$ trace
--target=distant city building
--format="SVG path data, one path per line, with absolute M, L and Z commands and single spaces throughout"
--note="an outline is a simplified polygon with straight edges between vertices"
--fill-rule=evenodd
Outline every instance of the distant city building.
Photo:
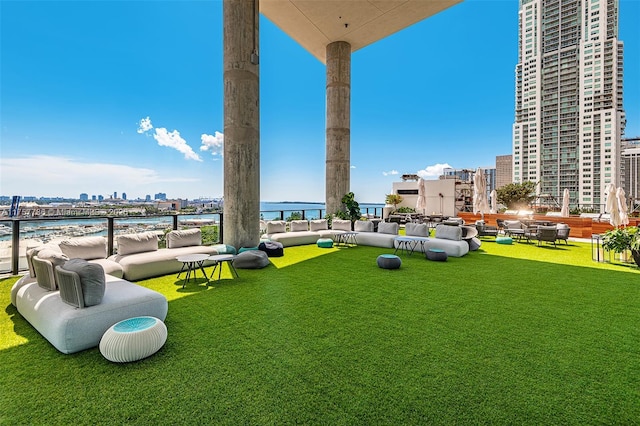
M 127 195 L 124 191 L 122 194 L 122 200 L 126 200 L 127 199 Z
M 102 195 L 98 195 L 98 201 L 101 202 L 105 199 L 104 198 Z
M 158 193 L 154 195 L 154 200 L 165 201 L 166 201 L 167 197 L 166 198 L 166 193 Z
M 113 198 L 116 199 L 118 198 L 117 192 L 114 192 L 113 194 Z
M 516 70 L 516 104 L 513 131 L 513 180 L 517 183 L 528 181 L 539 183 L 538 192 L 560 199 L 565 188 L 570 189 L 571 203 L 601 208 L 605 201 L 604 192 L 609 182 L 619 186 L 621 139 L 625 125 L 623 105 L 623 44 L 618 38 L 619 0 L 519 0 L 519 49 Z
M 634 201 L 634 205 L 638 201 L 640 201 L 640 137 L 636 137 L 634 138 L 627 138 L 622 140 L 623 144 L 623 148 L 621 156 L 621 167 L 622 171 L 621 182 L 621 187 L 625 190 L 626 196 Z
M 79 196 L 79 200 L 82 201 L 88 201 L 89 197 L 88 198 L 88 194 L 84 193 L 81 193 Z
M 92 201 L 96 201 L 97 198 L 96 195 L 92 195 L 91 197 Z
M 513 155 L 500 155 L 496 157 L 496 189 L 499 189 L 509 184 L 513 183 Z
M 147 194 L 145 197 L 145 201 L 147 202 L 150 202 L 151 200 L 151 196 Z

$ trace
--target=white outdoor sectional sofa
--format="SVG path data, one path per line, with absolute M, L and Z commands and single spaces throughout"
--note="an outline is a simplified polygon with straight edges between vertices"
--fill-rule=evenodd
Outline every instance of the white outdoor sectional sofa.
M 217 254 L 225 251 L 227 246 L 202 246 L 200 229 L 182 230 L 167 233 L 167 249 L 158 249 L 158 236 L 153 233 L 123 235 L 118 237 L 118 255 L 107 256 L 106 239 L 102 237 L 87 237 L 70 239 L 55 244 L 50 243 L 29 250 L 27 254 L 29 273 L 18 280 L 11 289 L 11 302 L 25 319 L 60 352 L 72 353 L 97 346 L 106 330 L 119 321 L 138 316 L 152 316 L 164 321 L 168 310 L 168 303 L 164 295 L 129 281 L 178 272 L 182 269 L 182 263 L 174 259 L 179 255 L 195 253 Z M 76 297 L 83 301 L 71 306 L 66 298 L 70 291 L 61 294 L 56 267 L 66 268 L 70 263 L 78 267 L 77 276 L 82 285 L 74 287 Z M 102 286 L 98 297 L 88 298 L 88 294 L 95 296 L 95 285 Z
M 286 229 L 287 225 L 286 221 L 269 221 L 266 225 L 266 233 L 263 238 L 279 242 L 285 247 L 298 245 L 315 244 L 319 238 L 332 238 L 337 234 L 351 231 L 351 221 L 347 220 L 333 219 L 330 230 L 326 219 L 308 220 L 296 220 L 289 222 L 289 230 Z M 394 248 L 395 239 L 398 235 L 399 227 L 398 223 L 380 223 L 377 231 L 374 231 L 374 224 L 370 221 L 355 221 L 353 231 L 357 233 L 356 238 L 357 244 L 362 245 L 390 248 Z

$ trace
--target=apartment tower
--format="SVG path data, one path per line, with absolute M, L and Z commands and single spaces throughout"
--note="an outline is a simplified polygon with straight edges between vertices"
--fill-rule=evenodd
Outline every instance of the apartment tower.
M 609 183 L 620 186 L 620 165 L 621 137 L 624 133 L 625 119 L 623 108 L 623 43 L 618 40 L 618 0 L 519 0 L 519 52 L 516 70 L 516 104 L 513 131 L 513 180 L 517 183 L 532 181 L 538 183 L 538 195 L 561 198 L 564 188 L 568 188 L 571 195 L 571 203 L 600 210 L 605 202 L 605 189 Z

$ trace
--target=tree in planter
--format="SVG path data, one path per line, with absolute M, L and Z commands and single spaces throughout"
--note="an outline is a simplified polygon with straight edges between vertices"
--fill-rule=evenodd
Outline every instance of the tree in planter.
M 603 234 L 602 245 L 605 250 L 612 251 L 615 253 L 622 253 L 630 250 L 636 264 L 640 267 L 640 233 L 635 225 L 623 228 L 618 228 L 607 231 Z
M 385 198 L 385 202 L 386 204 L 390 204 L 394 206 L 394 213 L 397 209 L 397 205 L 401 203 L 403 201 L 403 197 L 401 195 L 397 194 L 387 194 Z
M 344 210 L 340 210 L 336 212 L 332 215 L 343 220 L 350 220 L 352 223 L 360 219 L 361 215 L 359 204 L 355 199 L 355 196 L 353 192 L 348 192 L 350 193 L 345 194 L 341 200 L 344 206 Z

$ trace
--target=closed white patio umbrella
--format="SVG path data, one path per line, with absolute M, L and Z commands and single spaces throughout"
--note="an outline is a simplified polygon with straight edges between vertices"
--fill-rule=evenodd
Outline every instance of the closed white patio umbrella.
M 626 200 L 626 193 L 622 187 L 618 187 L 616 193 L 616 197 L 619 214 L 620 225 L 625 226 L 629 224 L 628 211 Z
M 425 214 L 426 204 L 426 191 L 424 179 L 420 178 L 418 182 L 418 196 L 416 204 L 416 211 Z
M 486 180 L 483 172 L 481 168 L 478 168 L 474 175 L 474 184 L 473 207 L 473 214 L 481 213 L 482 217 L 482 220 L 484 220 L 484 213 L 489 211 L 486 192 Z
M 497 212 L 497 193 L 495 189 L 491 191 L 490 198 L 491 196 L 490 205 L 490 213 L 492 214 L 496 214 Z
M 618 205 L 617 196 L 617 192 L 616 187 L 612 184 L 608 184 L 606 191 L 607 196 L 606 199 L 606 204 L 605 208 L 607 213 L 609 213 L 610 217 L 609 221 L 611 225 L 617 228 L 620 224 L 620 219 Z
M 568 188 L 565 188 L 563 192 L 562 206 L 560 215 L 563 217 L 567 217 L 570 215 L 569 214 L 570 193 Z

